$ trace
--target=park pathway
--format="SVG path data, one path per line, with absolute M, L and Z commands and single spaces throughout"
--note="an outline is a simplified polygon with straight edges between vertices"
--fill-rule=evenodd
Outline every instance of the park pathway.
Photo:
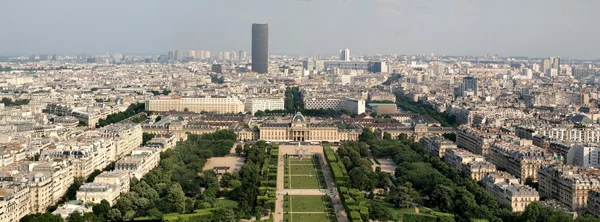
M 282 222 L 283 220 L 283 202 L 285 193 L 279 192 L 283 190 L 284 190 L 284 161 L 283 152 L 280 152 L 278 157 L 277 170 L 277 198 L 275 206 L 275 212 L 273 216 L 274 220 L 274 222 Z

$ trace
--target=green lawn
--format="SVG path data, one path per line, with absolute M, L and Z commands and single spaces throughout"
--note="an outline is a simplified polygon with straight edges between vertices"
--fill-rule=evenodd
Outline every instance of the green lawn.
M 295 212 L 325 212 L 326 210 L 322 196 L 290 196 L 291 204 L 291 209 L 292 213 Z M 326 214 L 323 214 L 325 217 L 326 219 Z
M 290 173 L 293 175 L 314 175 L 316 174 L 315 169 L 316 171 L 315 167 L 311 164 L 312 165 L 289 165 Z
M 313 163 L 313 162 L 312 158 L 304 158 L 301 160 L 297 158 L 288 158 L 289 162 L 287 163 L 292 164 L 303 164 L 312 165 Z
M 291 222 L 328 222 L 329 220 L 327 214 L 323 213 L 315 213 L 303 214 L 305 213 L 300 214 L 292 213 L 291 216 Z
M 291 176 L 291 180 L 290 187 L 292 189 L 319 189 L 323 186 L 319 183 L 318 178 L 316 175 L 311 176 L 313 177 L 307 176 Z
M 238 207 L 238 202 L 236 201 L 223 198 L 224 199 L 217 199 L 215 202 L 215 207 L 219 207 L 230 208 L 237 209 Z

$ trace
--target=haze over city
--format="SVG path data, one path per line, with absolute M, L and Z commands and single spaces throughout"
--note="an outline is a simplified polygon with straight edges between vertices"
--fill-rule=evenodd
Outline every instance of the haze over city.
M 119 222 L 123 221 L 290 222 L 442 221 L 447 222 L 600 222 L 600 58 L 598 1 L 381 0 L 119 0 L 93 1 L 69 0 L 31 1 L 1 2 L 0 65 L 0 222 Z
M 169 50 L 194 48 L 218 51 L 250 50 L 249 23 L 270 23 L 270 54 L 334 54 L 341 48 L 350 47 L 355 55 L 372 54 L 418 54 L 475 55 L 498 54 L 505 56 L 545 57 L 555 55 L 567 58 L 598 59 L 600 32 L 595 27 L 600 15 L 595 10 L 600 7 L 600 2 L 591 0 L 571 1 L 546 0 L 522 1 L 515 0 L 501 1 L 454 0 L 446 1 L 358 0 L 239 0 L 217 1 L 213 0 L 149 1 L 121 1 L 113 0 L 89 2 L 74 0 L 48 1 L 36 0 L 30 1 L 7 1 L 0 4 L 4 10 L 0 17 L 3 22 L 3 33 L 0 37 L 0 54 L 20 54 L 43 53 L 49 54 L 104 53 L 162 53 Z

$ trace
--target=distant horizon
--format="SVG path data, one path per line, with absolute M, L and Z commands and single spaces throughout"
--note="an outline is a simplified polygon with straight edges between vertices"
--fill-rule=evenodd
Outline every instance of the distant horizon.
M 88 56 L 106 56 L 106 52 L 102 53 L 85 52 L 77 53 L 69 54 L 71 53 L 4 53 L 0 52 L 0 56 L 7 57 L 19 57 L 35 55 L 46 55 L 50 56 L 54 55 L 61 56 L 75 56 L 85 54 Z M 557 55 L 553 55 L 538 57 L 518 55 L 498 55 L 497 58 L 521 58 L 525 57 L 529 59 L 544 59 L 550 57 L 558 57 L 562 60 L 570 60 L 593 61 L 600 61 L 600 58 L 575 58 L 565 57 Z M 269 53 L 269 56 L 292 56 L 303 57 L 322 56 L 331 57 L 338 56 L 337 52 L 328 54 L 324 53 L 320 54 L 305 54 L 283 53 Z M 351 57 L 355 57 L 372 56 L 379 55 L 390 56 L 396 54 L 399 56 L 430 56 L 431 53 L 411 54 L 392 53 L 388 54 L 378 53 L 361 55 L 353 54 L 351 48 Z M 121 54 L 125 56 L 131 55 L 138 56 L 152 56 L 167 55 L 168 51 L 160 53 L 143 53 L 113 52 L 109 52 L 108 55 Z M 470 55 L 440 54 L 434 53 L 435 57 L 479 57 L 494 56 L 496 55 L 491 53 L 484 55 Z M 226 51 L 203 50 L 205 51 L 216 52 L 226 52 Z M 238 51 L 240 50 L 232 50 L 227 52 Z M 182 52 L 186 52 L 188 50 L 181 50 Z M 250 54 L 250 51 L 244 50 L 249 54 Z M 174 49 L 169 51 L 175 51 Z
M 150 52 L 162 54 L 175 49 L 186 49 L 218 51 L 251 51 L 251 27 L 253 23 L 269 23 L 269 54 L 310 55 L 335 54 L 341 49 L 349 48 L 352 55 L 399 54 L 480 55 L 492 54 L 507 55 L 523 55 L 533 58 L 553 56 L 593 60 L 600 59 L 600 31 L 594 28 L 600 16 L 595 10 L 600 7 L 600 1 L 575 2 L 554 0 L 540 0 L 520 1 L 516 0 L 494 1 L 460 0 L 439 1 L 377 0 L 339 0 L 317 1 L 289 0 L 236 0 L 220 1 L 198 0 L 182 0 L 177 2 L 132 0 L 128 1 L 109 0 L 98 2 L 71 0 L 49 1 L 34 0 L 30 1 L 15 1 L 3 4 L 7 10 L 0 15 L 5 32 L 0 36 L 0 54 L 67 54 L 72 55 L 97 52 Z

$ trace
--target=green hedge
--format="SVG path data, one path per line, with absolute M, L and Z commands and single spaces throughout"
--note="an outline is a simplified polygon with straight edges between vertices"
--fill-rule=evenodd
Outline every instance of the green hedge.
M 213 209 L 204 209 L 202 210 L 196 210 L 194 213 L 190 214 L 177 214 L 179 213 L 167 214 L 163 215 L 163 221 L 170 222 L 190 221 L 190 222 L 194 221 L 195 222 L 209 222 L 213 221 L 214 216 L 212 212 Z
M 435 212 L 430 212 L 430 214 L 437 217 L 438 218 L 437 221 L 440 222 L 455 222 L 454 215 L 452 214 L 440 212 L 437 212 L 433 211 Z
M 349 215 L 349 219 L 354 222 L 355 221 L 363 221 L 361 217 L 359 212 L 355 211 L 351 211 Z
M 403 222 L 428 222 L 437 221 L 437 217 L 432 215 L 424 214 L 406 213 L 403 216 Z

